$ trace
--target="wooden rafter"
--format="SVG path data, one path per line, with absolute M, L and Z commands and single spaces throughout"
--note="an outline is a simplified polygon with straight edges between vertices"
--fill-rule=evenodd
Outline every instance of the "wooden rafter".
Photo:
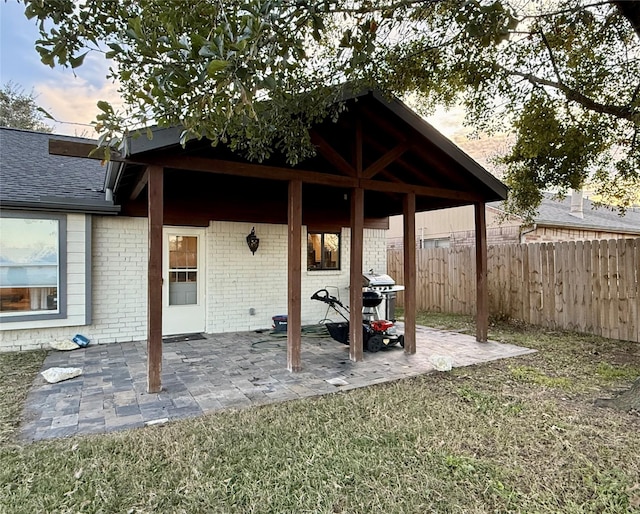
M 440 175 L 445 175 L 450 181 L 457 182 L 455 174 L 448 173 L 449 169 L 443 165 L 442 159 L 432 152 L 427 150 L 421 142 L 420 137 L 413 133 L 408 133 L 395 126 L 379 113 L 367 107 L 361 107 L 361 111 L 370 121 L 378 126 L 396 141 L 408 140 L 415 143 L 412 147 L 412 152 L 423 160 L 428 165 L 432 172 L 436 172 Z M 406 161 L 402 161 L 398 160 L 398 163 L 406 166 Z M 421 178 L 424 179 L 424 173 Z
M 149 170 L 147 167 L 140 175 L 134 186 L 128 200 L 135 200 L 140 194 L 144 188 L 147 184 L 149 176 Z
M 427 185 L 432 186 L 438 183 L 426 173 L 407 161 L 404 157 L 400 156 L 394 162 L 400 166 L 419 182 L 423 182 Z M 377 140 L 371 136 L 365 135 L 364 140 L 366 144 L 373 147 L 376 151 L 383 152 L 387 149 Z M 387 170 L 383 170 L 381 173 L 394 182 L 404 182 Z
M 337 170 L 350 177 L 357 177 L 357 172 L 317 131 L 311 131 L 310 135 L 311 137 L 311 141 L 317 148 L 319 153 L 337 169 Z
M 369 179 L 373 177 L 389 165 L 395 161 L 410 148 L 410 144 L 406 141 L 404 141 L 394 147 L 365 169 L 362 174 L 363 178 Z
M 430 185 L 434 185 L 438 183 L 424 171 L 426 170 L 421 170 L 403 158 L 401 156 L 397 161 L 398 165 L 402 166 L 414 179 L 424 182 Z

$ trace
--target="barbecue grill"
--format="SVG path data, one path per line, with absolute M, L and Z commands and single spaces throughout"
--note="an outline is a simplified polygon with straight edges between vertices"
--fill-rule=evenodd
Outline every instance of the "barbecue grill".
M 385 315 L 386 319 L 391 319 L 394 317 L 397 292 L 405 289 L 403 285 L 396 285 L 394 280 L 389 275 L 376 273 L 372 269 L 367 273 L 363 273 L 363 284 L 367 291 L 379 293 L 384 300 L 385 306 Z M 363 306 L 367 308 L 378 307 L 376 306 L 367 306 L 363 295 Z M 377 308 L 374 315 L 380 318 Z M 371 314 L 369 311 L 365 314 Z

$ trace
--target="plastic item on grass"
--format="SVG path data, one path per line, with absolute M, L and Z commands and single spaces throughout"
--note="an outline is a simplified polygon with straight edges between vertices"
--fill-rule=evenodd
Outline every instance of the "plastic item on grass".
M 430 359 L 431 363 L 437 371 L 451 371 L 453 363 L 451 356 L 437 355 L 433 355 Z

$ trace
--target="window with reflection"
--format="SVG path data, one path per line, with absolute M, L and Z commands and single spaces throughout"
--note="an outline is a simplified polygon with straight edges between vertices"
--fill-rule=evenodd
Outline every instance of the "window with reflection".
M 340 270 L 340 255 L 341 241 L 339 233 L 327 232 L 308 232 L 308 261 L 307 270 Z
M 60 219 L 47 219 L 8 217 L 0 217 L 0 316 L 36 313 L 50 314 L 59 312 L 60 268 Z

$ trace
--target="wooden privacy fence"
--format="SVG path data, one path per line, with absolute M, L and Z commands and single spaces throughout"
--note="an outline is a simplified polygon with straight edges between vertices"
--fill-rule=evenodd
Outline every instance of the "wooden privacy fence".
M 640 342 L 640 238 L 634 239 L 602 240 L 552 243 L 497 245 L 488 247 L 488 269 L 489 311 L 491 315 L 504 316 L 547 327 L 573 330 L 618 339 Z M 417 249 L 417 307 L 421 310 L 475 315 L 476 298 L 475 247 Z M 404 283 L 402 250 L 388 250 L 388 273 L 400 284 Z M 402 294 L 398 294 L 398 305 L 403 306 Z

